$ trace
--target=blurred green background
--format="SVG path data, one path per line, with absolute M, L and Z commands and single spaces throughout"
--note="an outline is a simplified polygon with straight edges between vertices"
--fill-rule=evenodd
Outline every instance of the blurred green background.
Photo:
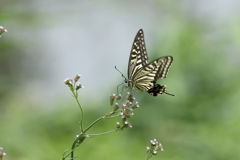
M 144 29 L 146 45 L 150 61 L 162 56 L 171 55 L 175 58 L 167 78 L 157 82 L 166 85 L 169 93 L 175 94 L 175 97 L 164 95 L 153 97 L 145 92 L 132 92 L 141 106 L 135 112 L 131 122 L 133 128 L 99 137 L 89 138 L 76 150 L 76 155 L 81 156 L 77 159 L 113 159 L 117 160 L 128 159 L 144 159 L 146 146 L 150 146 L 148 141 L 155 138 L 163 144 L 164 152 L 160 152 L 154 159 L 183 160 L 233 160 L 240 159 L 240 89 L 239 84 L 240 70 L 240 2 L 236 0 L 203 0 L 157 1 L 135 0 L 131 1 L 125 0 L 119 1 L 101 0 L 64 1 L 26 0 L 19 1 L 7 0 L 0 0 L 0 24 L 9 31 L 0 36 L 0 145 L 8 155 L 3 158 L 9 160 L 27 160 L 60 159 L 64 150 L 70 148 L 75 135 L 79 134 L 79 128 L 80 112 L 68 88 L 62 81 L 66 78 L 73 78 L 78 73 L 82 75 L 80 82 L 86 87 L 80 90 L 79 97 L 85 112 L 84 127 L 109 110 L 109 95 L 116 92 L 116 86 L 123 82 L 123 78 L 113 67 L 117 66 L 126 76 L 129 55 L 133 39 L 140 28 Z M 97 133 L 115 129 L 115 123 L 120 119 L 105 120 L 92 128 L 88 133 Z

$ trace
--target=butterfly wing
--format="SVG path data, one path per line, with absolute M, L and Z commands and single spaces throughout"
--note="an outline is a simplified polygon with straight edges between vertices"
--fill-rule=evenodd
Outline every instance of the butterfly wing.
M 160 65 L 159 69 L 156 74 L 154 78 L 154 81 L 152 81 L 152 86 L 148 89 L 147 90 L 148 93 L 154 96 L 156 96 L 160 94 L 165 94 L 163 93 L 173 96 L 175 95 L 166 92 L 166 86 L 164 85 L 157 84 L 156 81 L 160 78 L 166 78 L 168 71 L 173 61 L 173 57 L 169 56 L 165 57 L 163 58 L 165 59 L 161 59 L 162 63 Z
M 148 58 L 146 49 L 145 44 L 144 38 L 144 34 L 142 29 L 140 29 L 136 35 L 132 46 L 129 59 L 128 68 L 128 78 L 130 81 L 138 71 L 144 66 L 148 64 Z
M 166 78 L 170 67 L 173 61 L 173 57 L 171 56 L 167 56 L 165 57 L 164 57 L 157 59 L 157 61 L 159 65 L 159 67 L 154 77 L 154 81 L 156 81 L 160 78 Z
M 167 57 L 162 57 L 155 60 L 151 62 L 145 66 L 140 69 L 132 78 L 132 83 L 130 83 L 131 87 L 137 90 L 142 91 L 146 90 L 147 91 L 152 88 L 154 87 L 152 82 L 156 82 L 159 78 L 166 78 L 170 66 L 171 66 L 173 59 L 171 56 L 165 56 Z

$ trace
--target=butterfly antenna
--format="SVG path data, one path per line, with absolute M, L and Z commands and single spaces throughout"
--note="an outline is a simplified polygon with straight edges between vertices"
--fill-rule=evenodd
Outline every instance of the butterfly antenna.
M 122 76 L 125 80 L 126 82 L 127 79 L 123 74 L 122 72 L 118 70 L 116 66 L 115 65 L 115 69 L 120 73 L 121 73 Z

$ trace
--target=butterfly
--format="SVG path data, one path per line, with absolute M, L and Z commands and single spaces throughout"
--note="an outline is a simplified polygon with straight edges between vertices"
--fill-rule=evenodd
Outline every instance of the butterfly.
M 128 65 L 128 79 L 125 78 L 125 83 L 127 83 L 129 88 L 134 89 L 138 91 L 146 91 L 150 94 L 154 96 L 165 93 L 166 94 L 173 95 L 166 92 L 166 86 L 160 85 L 156 83 L 159 78 L 166 78 L 169 68 L 171 65 L 173 61 L 173 57 L 169 56 L 161 57 L 149 63 L 148 62 L 148 57 L 146 49 L 144 37 L 144 33 L 142 29 L 140 29 L 137 33 L 134 40 L 131 50 Z

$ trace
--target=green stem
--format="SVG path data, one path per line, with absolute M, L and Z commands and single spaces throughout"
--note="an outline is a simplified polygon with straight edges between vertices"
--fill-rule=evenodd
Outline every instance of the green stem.
M 68 153 L 66 157 L 65 155 L 66 158 L 70 153 L 71 155 L 71 159 L 73 159 L 74 155 L 74 151 L 77 146 L 79 146 L 85 139 L 86 137 L 82 132 L 75 140 L 73 143 L 72 147 L 71 152 Z
M 147 160 L 151 158 L 152 156 L 152 154 L 148 153 L 148 154 L 145 158 L 145 160 Z
M 105 116 L 101 117 L 97 119 L 86 128 L 83 133 L 85 133 L 95 124 L 99 121 L 105 118 L 103 117 Z
M 76 90 L 76 97 L 75 97 L 78 105 L 80 109 L 81 113 L 80 127 L 81 132 L 83 132 L 83 121 L 84 115 L 82 107 L 78 99 L 78 95 Z
M 73 87 L 71 90 L 75 99 L 76 99 L 78 105 L 80 109 L 81 114 L 80 125 L 80 131 L 83 132 L 83 121 L 84 115 L 82 107 L 78 99 L 78 92 L 79 91 L 75 90 L 76 86 L 76 82 L 74 82 Z
M 90 136 L 97 136 L 106 134 L 114 132 L 118 130 L 119 129 L 114 129 L 116 130 L 112 130 L 107 132 L 96 134 L 87 134 Z
M 84 133 L 85 133 L 94 125 L 99 121 L 103 119 L 108 119 L 113 118 L 118 116 L 120 115 L 117 115 L 108 117 L 103 116 L 97 119 L 88 126 L 83 132 Z

